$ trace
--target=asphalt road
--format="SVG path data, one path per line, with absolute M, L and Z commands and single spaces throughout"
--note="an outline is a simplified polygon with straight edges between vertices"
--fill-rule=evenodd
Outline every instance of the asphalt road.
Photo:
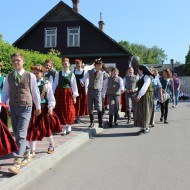
M 120 125 L 117 127 L 109 129 L 105 129 L 103 133 L 98 135 L 72 153 L 66 157 L 64 159 L 31 183 L 24 187 L 24 189 L 31 190 L 65 190 L 148 190 L 190 190 L 190 103 L 180 103 L 178 108 L 171 108 L 171 104 L 170 107 L 168 120 L 170 124 L 164 124 L 159 121 L 160 113 L 157 113 L 156 120 L 156 126 L 152 128 L 150 133 L 137 136 L 138 128 L 135 128 L 130 125 L 125 125 L 126 120 L 120 120 Z

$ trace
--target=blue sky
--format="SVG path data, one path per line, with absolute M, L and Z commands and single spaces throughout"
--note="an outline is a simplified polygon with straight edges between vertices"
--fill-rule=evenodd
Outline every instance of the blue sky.
M 147 0 L 116 0 L 118 1 L 110 0 L 80 0 L 79 7 L 79 13 L 95 25 L 98 26 L 99 17 L 101 11 L 104 23 L 105 21 L 104 32 L 112 38 L 117 41 L 125 40 L 131 43 L 136 43 L 145 45 L 150 48 L 155 45 L 165 50 L 165 52 L 168 56 L 168 60 L 165 61 L 166 64 L 171 59 L 184 63 L 186 55 L 188 51 L 190 43 L 190 13 L 189 9 L 190 5 L 190 0 L 161 0 L 157 1 Z M 29 1 L 23 0 L 15 1 L 1 1 L 0 22 L 0 33 L 3 34 L 3 40 L 12 43 L 17 40 L 20 36 L 34 24 L 59 2 L 59 0 L 35 0 Z M 65 3 L 72 7 L 72 0 L 64 0 Z

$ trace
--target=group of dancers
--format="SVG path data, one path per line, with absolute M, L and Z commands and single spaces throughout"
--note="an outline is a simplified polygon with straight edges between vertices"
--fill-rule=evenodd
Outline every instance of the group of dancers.
M 14 159 L 14 165 L 7 169 L 14 174 L 19 174 L 21 166 L 27 165 L 35 155 L 36 145 L 36 141 L 41 141 L 45 136 L 49 144 L 47 153 L 52 154 L 55 150 L 53 136 L 55 132 L 65 135 L 71 133 L 73 124 L 81 122 L 81 116 L 90 115 L 90 128 L 94 127 L 94 109 L 96 109 L 98 116 L 98 127 L 103 128 L 103 123 L 104 107 L 108 101 L 109 107 L 109 120 L 107 123 L 108 127 L 112 127 L 117 124 L 119 116 L 120 100 L 122 104 L 122 108 L 126 114 L 127 118 L 127 123 L 131 123 L 131 115 L 133 111 L 134 125 L 141 128 L 139 133 L 147 133 L 150 131 L 149 126 L 154 126 L 154 101 L 158 98 L 158 94 L 163 92 L 163 85 L 157 81 L 152 82 L 156 77 L 155 73 L 144 65 L 140 65 L 138 69 L 138 75 L 135 75 L 132 67 L 128 67 L 125 78 L 120 78 L 118 68 L 112 68 L 110 73 L 106 72 L 106 68 L 101 59 L 94 60 L 94 69 L 86 70 L 82 67 L 83 63 L 81 59 L 75 59 L 76 66 L 73 72 L 70 69 L 70 63 L 69 58 L 62 58 L 62 71 L 57 72 L 53 67 L 53 62 L 50 60 L 46 60 L 43 66 L 36 64 L 31 66 L 31 72 L 25 71 L 24 66 L 25 59 L 21 53 L 17 52 L 11 56 L 14 71 L 10 73 L 0 81 L 1 89 L 1 114 L 6 115 L 7 106 L 9 108 L 13 132 L 13 137 L 7 127 L 7 122 L 2 119 L 7 117 L 1 117 L 0 124 L 0 155 L 13 153 Z M 168 121 L 163 114 L 164 122 Z

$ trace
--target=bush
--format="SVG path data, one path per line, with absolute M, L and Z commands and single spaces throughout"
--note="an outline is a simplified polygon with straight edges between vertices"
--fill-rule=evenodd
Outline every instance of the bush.
M 24 68 L 25 70 L 30 71 L 30 66 L 36 64 L 42 64 L 42 66 L 46 59 L 50 59 L 54 62 L 54 66 L 57 70 L 61 70 L 62 66 L 61 62 L 61 58 L 57 57 L 56 55 L 48 54 L 40 54 L 40 53 L 36 51 L 22 50 L 15 47 L 5 42 L 0 38 L 0 63 L 1 61 L 4 65 L 2 70 L 2 74 L 5 75 L 10 72 L 14 70 L 13 69 L 11 61 L 11 55 L 16 52 L 20 52 L 24 55 L 25 59 L 25 63 Z

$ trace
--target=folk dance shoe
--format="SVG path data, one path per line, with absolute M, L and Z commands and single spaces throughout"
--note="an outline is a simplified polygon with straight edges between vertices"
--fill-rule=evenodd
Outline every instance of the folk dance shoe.
M 17 175 L 20 171 L 21 164 L 22 160 L 22 158 L 14 158 L 14 165 L 12 167 L 8 168 L 8 171 L 13 174 Z
M 30 153 L 32 158 L 34 158 L 36 155 L 35 151 L 31 151 L 31 153 Z
M 93 114 L 88 115 L 90 116 L 90 125 L 87 127 L 91 128 L 94 127 L 94 118 Z
M 103 127 L 102 116 L 102 112 L 99 112 L 98 114 L 98 118 L 99 126 L 97 127 L 101 128 L 105 128 Z
M 65 126 L 62 126 L 62 131 L 61 135 L 64 136 L 67 134 L 67 131 Z
M 53 144 L 50 144 L 48 150 L 48 152 L 46 153 L 50 154 L 54 153 L 54 148 Z
M 28 152 L 25 152 L 23 156 L 24 158 L 21 163 L 21 166 L 25 166 L 29 164 L 32 158 L 31 153 L 30 155 L 30 151 L 26 151 Z

